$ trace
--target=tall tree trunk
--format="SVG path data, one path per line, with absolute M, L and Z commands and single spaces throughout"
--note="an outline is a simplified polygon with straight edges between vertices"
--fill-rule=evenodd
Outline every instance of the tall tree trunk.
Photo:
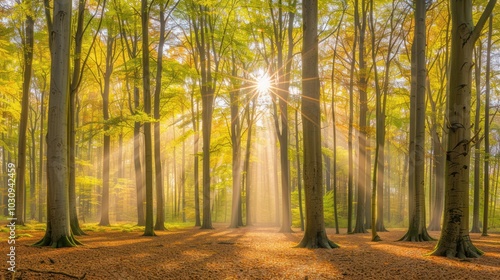
M 371 218 L 371 225 L 372 241 L 379 241 L 381 240 L 377 233 L 378 230 L 386 230 L 383 226 L 383 200 L 384 164 L 385 116 L 385 112 L 382 105 L 382 93 L 380 88 L 378 70 L 376 66 L 375 31 L 373 12 L 373 0 L 370 0 L 370 25 L 372 49 L 371 52 L 373 65 L 375 65 L 374 70 L 374 79 L 376 91 L 376 141 L 374 167 L 372 186 L 372 190 L 371 205 L 368 206 L 372 209 Z M 392 33 L 390 37 L 392 40 Z
M 44 160 L 43 162 L 44 152 L 44 130 L 45 108 L 44 98 L 45 96 L 45 87 L 41 90 L 41 95 L 40 99 L 41 103 L 40 115 L 41 113 L 40 122 L 40 130 L 39 141 L 40 145 L 39 150 L 39 171 L 37 180 L 38 190 L 38 221 L 43 222 L 44 213 L 43 208 L 43 176 L 44 172 L 43 166 Z M 45 85 L 45 81 L 44 84 Z
M 212 122 L 215 88 L 212 73 L 212 66 L 211 49 L 209 41 L 209 31 L 210 11 L 208 7 L 204 6 L 197 6 L 199 14 L 197 19 L 192 23 L 195 30 L 196 43 L 199 56 L 200 65 L 201 83 L 202 115 L 202 140 L 203 144 L 202 151 L 203 155 L 202 166 L 203 202 L 203 217 L 201 229 L 212 229 L 210 193 L 211 180 L 210 159 L 210 149 Z
M 428 90 L 430 104 L 434 114 L 431 114 L 432 118 L 431 133 L 433 140 L 433 153 L 435 184 L 435 198 L 432 206 L 431 217 L 428 230 L 441 230 L 444 200 L 444 172 L 446 161 L 446 156 L 444 150 L 444 146 L 446 135 L 446 128 L 442 125 L 441 137 L 440 139 L 437 131 L 438 123 L 436 116 L 437 112 L 444 112 L 447 110 L 443 106 L 444 97 L 449 90 L 448 86 L 449 70 L 449 42 L 451 19 L 448 19 L 446 27 L 446 40 L 444 60 L 441 67 L 442 71 L 441 78 L 441 88 L 439 92 L 439 98 L 435 99 L 440 101 L 439 108 L 436 104 L 432 97 L 430 90 Z M 430 82 L 428 78 L 428 87 L 430 88 Z
M 193 160 L 194 162 L 193 166 L 194 180 L 194 186 L 195 220 L 195 226 L 201 226 L 200 212 L 199 193 L 199 158 L 198 154 L 199 144 L 199 114 L 198 103 L 194 96 L 194 89 L 191 95 L 191 102 L 192 106 L 191 110 L 192 114 L 192 123 L 194 136 L 193 139 L 193 152 L 194 156 Z
M 293 53 L 293 28 L 295 13 L 293 12 L 297 1 L 291 1 L 288 8 L 291 10 L 284 17 L 283 4 L 279 0 L 277 9 L 278 14 L 277 19 L 273 16 L 272 18 L 273 22 L 274 43 L 277 51 L 277 65 L 276 65 L 278 80 L 276 96 L 279 110 L 274 106 L 275 111 L 274 115 L 275 127 L 277 134 L 277 138 L 279 142 L 279 147 L 281 179 L 281 223 L 280 232 L 292 232 L 291 227 L 290 187 L 290 164 L 288 158 L 289 143 L 288 110 L 288 106 L 290 78 L 291 65 Z M 285 38 L 287 38 L 287 53 L 285 57 Z M 285 27 L 285 18 L 288 18 L 288 26 Z M 269 6 L 272 12 L 273 7 Z M 270 5 L 273 3 L 269 2 Z
M 35 221 L 36 217 L 36 211 L 37 207 L 36 202 L 36 162 L 35 157 L 36 159 L 36 144 L 35 137 L 38 115 L 37 117 L 35 113 L 35 109 L 30 106 L 30 111 L 34 113 L 31 114 L 30 128 L 31 144 L 30 165 L 30 170 L 31 168 L 30 175 L 30 219 Z M 42 142 L 39 144 L 42 145 Z
M 71 17 L 72 11 L 70 2 L 62 0 L 55 0 L 53 4 L 53 30 L 51 34 L 52 47 L 51 54 L 52 59 L 51 66 L 51 79 L 49 105 L 47 141 L 48 145 L 47 150 L 47 178 L 48 194 L 47 207 L 48 211 L 47 216 L 47 224 L 45 237 L 34 245 L 41 246 L 64 247 L 74 246 L 80 243 L 73 236 L 71 231 L 69 214 L 68 169 L 67 117 L 68 113 L 69 79 L 70 50 L 71 30 Z
M 146 204 L 146 215 L 144 236 L 155 236 L 153 221 L 153 159 L 152 142 L 151 121 L 144 122 L 144 140 L 145 168 Z M 142 38 L 142 55 L 143 89 L 144 111 L 146 115 L 151 116 L 151 99 L 150 80 L 149 57 L 149 31 L 148 27 L 149 23 L 149 4 L 147 0 L 141 0 L 141 16 Z
M 27 130 L 29 107 L 29 101 L 32 72 L 33 51 L 34 39 L 34 20 L 32 16 L 32 0 L 24 0 L 29 9 L 26 13 L 25 26 L 25 35 L 23 39 L 23 57 L 24 61 L 23 70 L 23 82 L 21 108 L 21 115 L 19 127 L 18 150 L 18 157 L 16 169 L 16 205 L 15 212 L 16 224 L 20 225 L 24 225 L 25 221 L 25 212 L 26 208 L 25 203 L 25 189 L 26 185 L 25 183 L 27 148 L 26 149 L 27 135 L 26 137 Z
M 367 154 L 367 132 L 368 128 L 367 119 L 368 102 L 367 95 L 367 69 L 364 57 L 365 48 L 366 16 L 366 9 L 365 0 L 361 0 L 361 18 L 359 12 L 359 5 L 358 0 L 355 0 L 355 23 L 358 27 L 359 31 L 359 76 L 358 80 L 359 102 L 359 121 L 358 144 L 358 164 L 357 199 L 356 222 L 353 233 L 366 233 L 364 222 L 365 218 L 365 204 L 367 169 L 369 160 Z
M 490 86 L 491 50 L 492 43 L 493 23 L 493 14 L 491 14 L 489 18 L 489 25 L 488 34 L 487 57 L 485 79 L 486 86 L 485 91 L 485 148 L 484 171 L 484 200 L 483 205 L 484 209 L 483 214 L 483 227 L 482 236 L 488 236 L 488 210 L 490 198 L 489 193 L 489 184 L 490 170 L 489 166 L 490 158 L 490 116 L 489 112 L 490 108 Z
M 163 52 L 165 41 L 166 18 L 165 13 L 166 5 L 161 3 L 160 4 L 160 30 L 158 48 L 156 74 L 156 83 L 154 95 L 154 116 L 155 121 L 154 126 L 154 150 L 156 197 L 156 206 L 157 212 L 156 221 L 154 229 L 157 230 L 166 230 L 164 223 L 165 223 L 165 213 L 164 192 L 163 179 L 161 155 L 161 142 L 160 119 L 160 99 L 162 83 L 163 61 Z
M 136 195 L 136 200 L 138 220 L 137 225 L 140 226 L 145 226 L 145 213 L 144 182 L 142 166 L 141 161 L 141 126 L 140 122 L 135 121 L 134 124 L 134 169 L 135 173 Z M 137 114 L 139 109 L 139 102 L 140 98 L 139 93 L 139 88 L 134 86 L 134 93 L 133 91 L 134 99 L 134 106 L 135 110 L 134 113 Z
M 298 114 L 299 110 L 297 109 L 295 112 L 295 142 L 297 151 L 296 152 L 297 170 L 297 174 L 298 196 L 299 210 L 300 218 L 301 230 L 304 231 L 304 221 L 302 193 L 302 174 L 300 166 L 301 166 L 300 154 L 299 137 L 298 123 L 299 119 L 298 118 Z
M 86 0 L 79 0 L 77 23 L 75 37 L 75 53 L 73 61 L 73 68 L 70 87 L 70 92 L 68 118 L 68 140 L 69 148 L 68 146 L 69 174 L 69 192 L 70 214 L 70 222 L 73 234 L 78 235 L 86 235 L 80 228 L 77 214 L 76 199 L 76 172 L 75 168 L 76 164 L 76 143 L 75 139 L 76 135 L 76 127 L 75 123 L 76 115 L 76 103 L 78 91 L 81 79 L 82 65 L 81 61 L 83 37 L 83 25 Z
M 306 248 L 334 248 L 339 247 L 327 238 L 324 222 L 322 175 L 321 132 L 320 105 L 320 85 L 318 71 L 318 4 L 317 0 L 306 0 L 302 2 L 303 16 L 303 35 L 304 33 L 302 52 L 302 87 L 303 91 L 302 96 L 303 135 L 304 159 L 304 177 L 306 209 L 306 226 L 303 238 L 297 247 Z
M 129 29 L 126 26 L 126 21 L 121 17 L 120 13 L 117 13 L 118 20 L 122 42 L 123 51 L 122 52 L 124 61 L 129 60 L 133 61 L 133 87 L 130 86 L 130 78 L 126 79 L 126 86 L 128 94 L 128 101 L 130 114 L 137 116 L 140 111 L 140 94 L 138 84 L 137 84 L 140 79 L 140 66 L 137 58 L 139 54 L 139 50 L 138 43 L 140 39 L 140 35 L 138 29 L 138 25 L 133 21 L 133 27 L 130 29 L 132 34 L 127 33 Z M 141 160 L 141 123 L 135 120 L 134 125 L 133 148 L 134 168 L 136 195 L 137 225 L 140 226 L 145 226 L 144 199 L 144 181 Z M 126 63 L 124 67 L 127 72 L 129 71 Z M 124 57 L 127 52 L 128 58 Z
M 235 81 L 233 81 L 233 88 L 230 93 L 231 129 L 232 159 L 232 206 L 230 228 L 237 228 L 242 225 L 241 222 L 241 195 L 242 191 L 241 184 L 242 179 L 241 176 L 241 134 L 240 109 L 239 84 Z M 237 77 L 237 71 L 235 58 L 233 52 L 232 57 L 232 77 Z
M 474 145 L 474 160 L 473 203 L 473 213 L 472 222 L 471 233 L 481 233 L 479 222 L 480 202 L 480 162 L 481 154 L 480 150 L 481 146 L 481 141 L 476 141 Z M 482 50 L 481 42 L 480 40 L 474 52 L 475 54 L 475 74 L 476 96 L 476 106 L 474 127 L 475 129 L 474 131 L 475 135 L 478 135 L 481 129 L 480 124 L 481 110 L 481 78 L 482 62 L 481 64 Z
M 101 218 L 99 224 L 101 226 L 110 226 L 109 215 L 109 207 L 110 209 L 109 200 L 110 196 L 109 192 L 110 184 L 110 153 L 111 137 L 108 132 L 110 128 L 108 123 L 109 117 L 109 95 L 110 91 L 111 77 L 113 70 L 113 61 L 114 37 L 112 30 L 108 29 L 107 47 L 106 54 L 106 61 L 104 77 L 104 89 L 102 94 L 103 102 L 104 137 L 103 138 L 103 177 L 101 201 Z
M 416 1 L 415 8 L 415 23 L 416 21 L 415 32 L 414 46 L 411 50 L 416 52 L 412 56 L 412 64 L 416 63 L 416 75 L 412 75 L 412 79 L 416 77 L 415 88 L 415 119 L 409 121 L 414 122 L 415 128 L 414 152 L 415 152 L 413 193 L 410 194 L 409 200 L 413 202 L 414 207 L 410 207 L 409 230 L 400 240 L 405 241 L 427 241 L 434 240 L 427 233 L 425 218 L 425 194 L 424 190 L 425 180 L 425 107 L 426 81 L 427 74 L 426 65 L 425 51 L 426 37 L 426 4 L 422 1 Z
M 185 197 L 186 191 L 186 141 L 182 141 L 182 150 L 181 177 L 181 201 L 180 205 L 181 209 L 182 222 L 185 223 L 186 221 L 186 210 L 185 212 L 186 204 L 186 195 Z M 185 130 L 185 126 L 183 126 L 182 133 L 184 136 L 186 132 Z M 182 106 L 182 115 L 184 115 L 184 106 Z
M 350 69 L 349 88 L 349 118 L 348 141 L 348 173 L 347 208 L 348 208 L 347 213 L 348 214 L 347 221 L 347 232 L 350 233 L 352 232 L 353 204 L 353 197 L 354 175 L 353 141 L 354 117 L 354 75 L 356 63 L 356 53 L 358 37 L 358 27 L 355 23 L 354 32 L 354 40 L 352 50 Z M 354 5 L 357 6 L 357 0 Z
M 448 130 L 447 153 L 445 193 L 445 206 L 443 227 L 439 241 L 431 255 L 445 256 L 451 258 L 457 257 L 461 259 L 469 257 L 478 257 L 484 253 L 472 244 L 469 234 L 469 197 L 468 193 L 469 183 L 470 145 L 472 141 L 470 130 L 471 77 L 471 72 L 473 63 L 472 58 L 473 47 L 479 36 L 496 3 L 496 0 L 490 0 L 474 28 L 472 24 L 472 1 L 460 0 L 462 1 L 450 1 L 450 8 L 452 20 L 451 55 L 451 71 L 450 75 L 447 118 L 449 123 Z
M 245 189 L 245 193 L 246 217 L 246 226 L 253 226 L 252 212 L 251 201 L 252 203 L 251 194 L 252 187 L 251 186 L 250 165 L 250 161 L 252 144 L 253 126 L 255 121 L 256 111 L 256 95 L 247 102 L 246 109 L 248 113 L 247 116 L 247 128 L 248 132 L 246 142 L 246 146 L 243 173 L 244 171 L 243 184 Z M 252 104 L 250 108 L 250 103 Z

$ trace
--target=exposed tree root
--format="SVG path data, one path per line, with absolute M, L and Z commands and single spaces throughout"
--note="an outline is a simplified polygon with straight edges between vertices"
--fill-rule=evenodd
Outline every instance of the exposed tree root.
M 379 236 L 378 234 L 374 236 L 371 241 L 376 242 L 382 241 L 382 240 Z
M 154 227 L 154 230 L 164 231 L 168 231 L 168 230 L 164 225 L 163 223 L 156 223 Z
M 213 229 L 215 228 L 211 226 L 202 226 L 199 228 L 203 230 L 204 229 L 214 230 Z
M 383 224 L 381 225 L 377 224 L 376 228 L 377 232 L 388 232 L 388 231 Z
M 417 242 L 430 241 L 434 241 L 437 239 L 432 238 L 428 233 L 426 229 L 424 228 L 421 233 L 418 233 L 418 231 L 410 229 L 402 238 L 397 241 L 400 241 Z
M 444 256 L 448 258 L 457 258 L 461 260 L 468 258 L 477 258 L 484 254 L 484 252 L 474 246 L 471 241 L 468 235 L 460 238 L 454 242 L 447 240 L 440 240 L 436 247 L 434 251 L 429 254 L 435 256 Z
M 306 248 L 310 249 L 323 248 L 330 249 L 339 248 L 339 246 L 333 242 L 329 240 L 324 231 L 320 232 L 317 232 L 317 234 L 309 237 L 307 237 L 307 232 L 304 236 L 300 243 L 293 248 Z
M 18 271 L 20 272 L 25 271 L 29 271 L 37 273 L 48 274 L 55 274 L 62 275 L 75 279 L 80 279 L 78 280 L 85 279 L 86 275 L 86 273 L 85 273 L 81 276 L 77 276 L 73 275 L 63 272 L 57 271 L 43 270 L 39 270 L 28 268 L 26 269 L 19 269 Z
M 70 222 L 71 230 L 73 235 L 80 236 L 87 235 L 80 227 L 78 220 L 78 219 L 75 220 Z
M 51 238 L 50 234 L 46 233 L 44 237 L 39 241 L 32 245 L 41 247 L 46 246 L 50 246 L 54 248 L 70 247 L 74 247 L 79 245 L 83 245 L 83 244 L 74 238 L 73 235 L 69 235 L 62 236 L 56 241 Z

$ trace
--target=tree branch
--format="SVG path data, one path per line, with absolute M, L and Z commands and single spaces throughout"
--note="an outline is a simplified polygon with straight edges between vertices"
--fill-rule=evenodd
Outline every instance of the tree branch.
M 475 43 L 479 37 L 482 30 L 488 18 L 492 13 L 494 7 L 495 7 L 497 0 L 490 0 L 485 8 L 484 12 L 482 13 L 480 18 L 475 26 L 471 37 L 472 41 L 472 44 L 476 44 Z

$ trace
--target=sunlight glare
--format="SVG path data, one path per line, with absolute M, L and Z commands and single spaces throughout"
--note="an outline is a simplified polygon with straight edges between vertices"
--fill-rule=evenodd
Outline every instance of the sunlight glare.
M 271 88 L 271 79 L 267 73 L 264 73 L 260 75 L 256 80 L 257 86 L 256 84 L 257 92 L 260 94 L 268 94 Z

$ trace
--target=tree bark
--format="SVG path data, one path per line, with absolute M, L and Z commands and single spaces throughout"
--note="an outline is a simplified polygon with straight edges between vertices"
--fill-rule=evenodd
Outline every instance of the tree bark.
M 469 183 L 470 145 L 475 139 L 471 139 L 470 126 L 471 85 L 472 55 L 473 47 L 481 32 L 496 3 L 496 0 L 490 0 L 474 28 L 472 24 L 472 1 L 463 0 L 459 1 L 450 1 L 450 8 L 452 20 L 451 55 L 451 69 L 449 85 L 448 108 L 447 114 L 449 131 L 447 144 L 445 194 L 445 206 L 443 227 L 439 241 L 435 249 L 431 254 L 451 258 L 457 257 L 461 259 L 469 257 L 478 257 L 484 253 L 473 245 L 469 236 L 469 197 L 468 193 Z
M 146 215 L 144 236 L 155 236 L 153 221 L 153 165 L 152 142 L 152 138 L 151 123 L 148 119 L 144 124 L 144 140 L 145 168 L 146 204 Z M 144 111 L 147 116 L 151 118 L 151 99 L 150 80 L 149 57 L 149 36 L 148 32 L 149 14 L 149 4 L 147 0 L 141 0 L 141 16 L 142 38 L 142 46 L 143 90 Z
M 166 5 L 161 3 L 160 4 L 160 30 L 158 48 L 156 74 L 156 82 L 154 96 L 154 117 L 155 121 L 154 126 L 154 157 L 155 173 L 156 195 L 156 221 L 154 229 L 157 230 L 166 230 L 164 223 L 165 223 L 165 211 L 164 194 L 163 177 L 161 155 L 161 144 L 160 115 L 160 99 L 162 83 L 163 61 L 163 52 L 165 41 L 165 36 L 166 22 L 165 13 Z
M 358 90 L 359 94 L 359 121 L 358 144 L 358 178 L 357 185 L 358 189 L 357 194 L 357 199 L 356 222 L 355 227 L 352 233 L 365 233 L 366 231 L 364 222 L 365 218 L 366 182 L 369 159 L 367 155 L 367 132 L 368 128 L 367 119 L 368 102 L 367 97 L 367 69 L 364 57 L 365 53 L 365 44 L 364 44 L 366 28 L 366 15 L 365 0 L 361 0 L 361 19 L 359 12 L 359 4 L 357 0 L 355 2 L 355 23 L 358 27 L 359 31 L 359 51 L 358 55 L 359 67 Z
M 102 93 L 103 103 L 104 136 L 103 139 L 103 179 L 101 201 L 101 217 L 99 225 L 102 226 L 110 226 L 109 215 L 109 201 L 110 195 L 109 191 L 110 187 L 110 161 L 111 137 L 109 133 L 110 126 L 107 123 L 109 119 L 109 100 L 111 77 L 113 70 L 113 61 L 114 37 L 112 30 L 108 28 L 106 52 L 106 62 L 104 76 L 104 89 Z
M 414 119 L 409 122 L 414 122 L 415 128 L 415 142 L 414 151 L 415 155 L 414 170 L 414 182 L 412 192 L 408 199 L 412 201 L 414 207 L 410 207 L 410 215 L 408 232 L 399 241 L 429 241 L 434 239 L 427 234 L 425 218 L 425 194 L 424 190 L 425 180 L 425 110 L 426 78 L 427 76 L 425 50 L 426 38 L 426 4 L 422 1 L 416 1 L 415 14 L 415 33 L 414 46 L 411 48 L 416 52 L 412 56 L 412 64 L 415 63 L 416 67 L 416 75 L 412 75 L 412 79 L 416 78 L 415 87 L 415 108 Z
M 34 39 L 34 20 L 31 15 L 32 7 L 32 0 L 24 0 L 29 9 L 26 14 L 25 25 L 25 35 L 22 40 L 23 48 L 23 55 L 24 61 L 21 109 L 21 116 L 19 126 L 18 151 L 18 157 L 16 169 L 16 207 L 15 212 L 16 224 L 20 225 L 24 225 L 25 221 L 25 212 L 26 208 L 25 204 L 26 172 L 26 164 L 27 150 L 26 146 L 27 138 L 27 131 L 29 107 L 29 101 L 32 72 L 33 51 Z
M 297 172 L 297 177 L 298 195 L 299 211 L 300 219 L 301 231 L 304 231 L 304 218 L 303 209 L 302 188 L 302 174 L 300 166 L 301 166 L 300 154 L 299 137 L 298 123 L 299 119 L 298 118 L 298 114 L 299 110 L 297 109 L 295 112 L 295 140 L 297 152 L 296 150 Z
M 485 79 L 485 125 L 485 146 L 484 173 L 484 186 L 483 219 L 483 227 L 482 236 L 488 236 L 488 210 L 490 198 L 489 192 L 490 190 L 489 184 L 490 172 L 489 164 L 490 160 L 490 113 L 489 115 L 490 107 L 490 87 L 491 57 L 491 53 L 493 26 L 493 14 L 491 14 L 489 18 L 488 40 L 487 51 L 487 57 Z
M 52 58 L 51 67 L 51 80 L 48 116 L 47 149 L 47 176 L 48 196 L 47 207 L 48 211 L 47 216 L 47 225 L 45 237 L 34 245 L 41 246 L 64 247 L 74 246 L 80 243 L 73 236 L 71 232 L 69 212 L 68 171 L 68 154 L 67 123 L 69 87 L 69 72 L 71 29 L 71 15 L 72 13 L 71 2 L 60 0 L 55 0 L 53 4 L 53 29 L 51 33 L 52 48 L 51 53 Z
M 241 219 L 242 215 L 241 202 L 242 185 L 241 162 L 241 134 L 240 109 L 239 110 L 240 102 L 239 92 L 240 90 L 238 82 L 233 81 L 233 88 L 230 93 L 231 129 L 232 159 L 232 186 L 233 190 L 232 195 L 232 201 L 231 222 L 229 226 L 231 228 L 237 228 L 242 226 Z M 232 77 L 237 77 L 236 64 L 234 54 L 232 55 Z
M 471 233 L 480 233 L 481 231 L 479 224 L 480 200 L 480 161 L 481 155 L 480 151 L 481 145 L 481 141 L 476 141 L 474 145 L 474 168 L 473 191 L 473 213 L 472 222 Z M 478 135 L 481 129 L 480 125 L 481 105 L 481 73 L 482 67 L 481 56 L 482 51 L 481 40 L 475 49 L 475 74 L 476 96 L 476 105 L 474 129 L 474 133 Z
M 192 123 L 194 136 L 193 143 L 193 152 L 194 156 L 193 161 L 194 192 L 195 214 L 195 226 L 201 226 L 200 212 L 199 193 L 199 158 L 198 154 L 199 146 L 199 114 L 198 103 L 194 96 L 194 89 L 191 95 L 191 99 L 192 109 L 191 107 L 192 115 Z
M 348 145 L 348 179 L 347 202 L 348 206 L 347 213 L 348 214 L 347 221 L 347 232 L 352 233 L 353 201 L 354 169 L 353 146 L 353 140 L 354 118 L 354 76 L 356 61 L 356 55 L 358 27 L 355 24 L 354 31 L 354 40 L 352 50 L 351 62 L 350 66 L 349 91 L 349 114 Z M 354 4 L 357 5 L 357 2 Z
M 304 33 L 302 52 L 302 103 L 303 129 L 304 137 L 303 141 L 304 153 L 304 181 L 306 208 L 306 225 L 303 238 L 297 247 L 304 248 L 334 248 L 339 247 L 327 238 L 324 222 L 323 202 L 322 169 L 321 134 L 320 103 L 320 87 L 318 71 L 318 4 L 317 0 L 306 0 L 302 2 L 303 16 L 303 35 Z

